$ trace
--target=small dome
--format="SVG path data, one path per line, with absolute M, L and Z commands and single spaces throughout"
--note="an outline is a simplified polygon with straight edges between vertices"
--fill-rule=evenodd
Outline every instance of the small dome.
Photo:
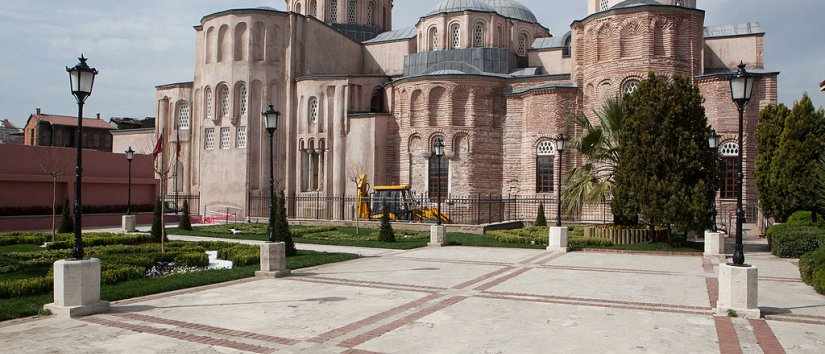
M 482 0 L 444 0 L 431 11 L 426 16 L 442 13 L 457 12 L 470 10 L 473 11 L 496 12 L 493 8 L 489 6 Z
M 518 2 L 513 0 L 484 0 L 484 2 L 495 10 L 499 14 L 505 17 L 516 19 L 532 23 L 537 23 L 538 21 L 534 13 L 530 9 Z

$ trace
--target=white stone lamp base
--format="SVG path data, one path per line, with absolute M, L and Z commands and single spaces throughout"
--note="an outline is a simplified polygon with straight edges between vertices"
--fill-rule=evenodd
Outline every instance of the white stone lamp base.
M 725 254 L 725 238 L 723 234 L 715 232 L 706 231 L 704 241 L 704 256 L 717 256 Z
M 757 319 L 761 317 L 761 312 L 758 306 L 758 268 L 750 266 L 744 267 L 739 267 L 726 264 L 720 264 L 718 282 L 719 297 L 717 303 L 716 314 L 720 316 L 728 316 L 735 312 L 737 316 L 753 319 Z
M 109 308 L 109 303 L 100 300 L 101 263 L 97 258 L 87 260 L 61 260 L 54 263 L 54 302 L 43 307 L 56 316 L 73 318 L 106 312 Z
M 287 262 L 285 250 L 285 243 L 280 242 L 278 243 L 266 243 L 262 244 L 260 250 L 261 250 L 260 257 L 261 270 L 255 273 L 256 277 L 273 278 L 279 278 L 288 276 L 291 272 L 287 267 Z
M 446 226 L 442 225 L 433 225 L 430 229 L 430 241 L 428 246 L 433 247 L 443 247 L 447 245 Z
M 123 215 L 122 218 L 122 232 L 127 233 L 131 233 L 136 232 L 136 216 L 134 215 Z
M 550 227 L 548 238 L 548 244 L 547 251 L 567 253 L 568 251 L 568 228 L 563 226 L 561 227 Z

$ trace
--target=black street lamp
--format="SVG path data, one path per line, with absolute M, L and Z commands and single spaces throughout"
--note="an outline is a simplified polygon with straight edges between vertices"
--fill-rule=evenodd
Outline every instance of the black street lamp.
M 714 188 L 712 194 L 712 198 L 710 218 L 711 224 L 710 231 L 714 233 L 718 231 L 716 223 L 717 212 L 716 203 L 716 197 L 718 188 L 716 188 L 717 183 L 714 183 Z M 714 157 L 714 162 L 715 160 L 717 165 L 719 161 L 718 153 L 718 149 L 720 138 L 715 129 L 711 129 L 711 131 L 708 140 L 709 148 L 713 151 Z
M 559 165 L 558 172 L 557 193 L 558 197 L 557 204 L 557 214 L 556 227 L 562 227 L 561 210 L 561 191 L 562 169 L 562 157 L 566 142 L 566 138 L 563 133 L 559 134 L 555 141 L 555 145 L 558 156 Z
M 275 239 L 274 234 L 275 211 L 274 176 L 274 150 L 273 146 L 274 134 L 278 127 L 280 112 L 274 110 L 273 105 L 269 105 L 268 110 L 262 113 L 264 117 L 265 126 L 269 136 L 270 168 L 269 172 L 270 176 L 269 184 L 270 188 L 270 214 L 268 230 L 268 242 L 274 242 Z
M 437 195 L 437 225 L 442 225 L 441 207 L 442 199 L 442 174 L 441 161 L 444 154 L 444 144 L 442 139 L 437 139 L 435 144 L 433 147 L 434 149 L 433 154 L 435 155 L 437 162 L 437 168 L 439 179 L 438 178 Z
M 125 152 L 126 158 L 128 162 L 128 188 L 127 211 L 127 216 L 132 214 L 131 206 L 132 206 L 131 200 L 132 201 L 131 197 L 132 187 L 132 163 L 134 156 L 135 152 L 130 145 L 129 147 Z
M 747 72 L 745 63 L 740 62 L 737 73 L 730 76 L 730 85 L 732 100 L 736 103 L 739 115 L 738 126 L 738 136 L 739 152 L 737 158 L 737 208 L 736 213 L 737 219 L 736 242 L 732 265 L 737 266 L 745 266 L 745 260 L 743 242 L 743 222 L 744 218 L 743 195 L 743 153 L 744 147 L 743 143 L 744 127 L 744 110 L 751 97 L 753 88 L 753 78 L 751 74 Z
M 92 93 L 95 78 L 98 73 L 96 69 L 89 67 L 84 56 L 80 56 L 78 65 L 72 68 L 66 67 L 70 80 L 71 93 L 76 99 L 78 106 L 78 123 L 76 139 L 76 169 L 74 216 L 74 226 L 75 246 L 73 250 L 73 258 L 81 261 L 84 257 L 84 252 L 81 232 L 82 226 L 82 162 L 83 134 L 82 130 L 83 124 L 83 107 L 86 100 Z

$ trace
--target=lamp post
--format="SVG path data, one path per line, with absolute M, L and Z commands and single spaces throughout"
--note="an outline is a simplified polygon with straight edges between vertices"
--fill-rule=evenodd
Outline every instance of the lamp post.
M 438 178 L 437 197 L 437 225 L 442 225 L 441 209 L 442 197 L 442 174 L 441 161 L 444 154 L 444 144 L 441 139 L 437 139 L 434 148 L 433 152 L 437 160 L 437 168 L 439 179 Z
M 738 126 L 738 136 L 739 152 L 737 158 L 737 206 L 736 215 L 737 219 L 736 242 L 732 265 L 737 266 L 745 266 L 745 261 L 743 243 L 743 222 L 744 218 L 743 195 L 743 158 L 742 153 L 744 149 L 743 141 L 744 127 L 744 110 L 751 97 L 753 88 L 753 76 L 746 70 L 746 66 L 743 62 L 738 67 L 738 71 L 730 77 L 730 87 L 732 99 L 737 105 L 739 115 Z
M 711 129 L 711 131 L 708 140 L 709 147 L 713 152 L 714 156 L 714 160 L 718 164 L 719 161 L 718 156 L 718 149 L 720 137 L 717 133 L 715 129 Z M 710 221 L 711 221 L 710 231 L 714 233 L 718 231 L 716 224 L 717 211 L 716 206 L 716 197 L 717 191 L 716 184 L 714 184 L 714 188 L 712 192 L 712 196 L 711 211 L 710 215 L 711 217 Z
M 562 175 L 561 177 L 562 169 L 562 155 L 565 148 L 566 138 L 563 133 L 559 134 L 555 141 L 556 148 L 558 155 L 559 166 L 558 171 L 557 193 L 558 197 L 557 204 L 557 214 L 556 227 L 562 227 L 561 210 L 561 185 Z
M 280 115 L 280 112 L 274 110 L 273 105 L 269 105 L 268 110 L 263 113 L 266 129 L 269 135 L 269 143 L 270 167 L 269 171 L 270 177 L 269 183 L 270 189 L 270 214 L 268 230 L 268 242 L 274 242 L 275 203 L 274 184 L 274 150 L 273 146 L 274 134 L 277 129 Z
M 127 216 L 132 214 L 131 206 L 132 206 L 131 200 L 132 184 L 132 163 L 134 156 L 135 152 L 130 145 L 129 147 L 125 152 L 126 158 L 128 162 L 128 187 L 127 210 Z
M 74 216 L 74 228 L 75 244 L 72 255 L 75 260 L 82 260 L 84 256 L 84 252 L 81 233 L 82 225 L 82 158 L 83 136 L 82 128 L 83 126 L 83 107 L 86 100 L 92 93 L 95 78 L 98 73 L 96 69 L 89 67 L 84 56 L 79 57 L 79 63 L 72 68 L 66 67 L 70 80 L 71 93 L 76 99 L 78 106 L 78 123 L 76 139 L 76 169 Z

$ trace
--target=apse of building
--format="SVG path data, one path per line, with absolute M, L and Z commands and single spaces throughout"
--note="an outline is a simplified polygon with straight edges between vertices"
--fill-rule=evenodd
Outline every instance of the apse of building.
M 732 159 L 742 152 L 745 163 L 745 197 L 749 214 L 756 208 L 756 188 L 752 178 L 756 151 L 755 134 L 759 107 L 777 102 L 777 72 L 766 70 L 764 49 L 765 33 L 757 23 L 709 26 L 695 0 L 587 0 L 588 13 L 573 21 L 569 29 L 556 33 L 540 24 L 531 10 L 514 0 L 446 0 L 422 14 L 416 25 L 392 29 L 393 0 L 288 0 L 285 12 L 269 8 L 234 9 L 206 15 L 195 28 L 196 55 L 193 81 L 156 87 L 158 130 L 171 146 L 181 145 L 178 157 L 173 148 L 165 150 L 163 157 L 176 179 L 170 178 L 168 192 L 200 196 L 200 212 L 232 208 L 245 216 L 252 199 L 268 195 L 269 165 L 275 163 L 276 187 L 292 197 L 354 195 L 354 175 L 365 173 L 371 185 L 409 184 L 417 195 L 434 192 L 439 185 L 451 196 L 506 195 L 556 197 L 558 177 L 584 161 L 570 149 L 557 153 L 552 140 L 561 133 L 573 139 L 582 133 L 573 120 L 578 113 L 595 119 L 592 112 L 608 98 L 630 91 L 649 74 L 692 77 L 702 92 L 709 121 L 723 137 L 722 159 Z M 756 74 L 756 86 L 746 114 L 744 146 L 737 146 L 737 111 L 730 99 L 727 76 L 741 60 Z M 274 140 L 274 159 L 269 158 L 268 134 L 262 125 L 261 114 L 271 104 L 282 116 Z M 723 172 L 722 203 L 735 204 L 731 197 L 733 169 Z M 440 170 L 434 164 L 432 146 L 443 141 L 447 151 Z M 331 216 L 343 217 L 343 210 Z

